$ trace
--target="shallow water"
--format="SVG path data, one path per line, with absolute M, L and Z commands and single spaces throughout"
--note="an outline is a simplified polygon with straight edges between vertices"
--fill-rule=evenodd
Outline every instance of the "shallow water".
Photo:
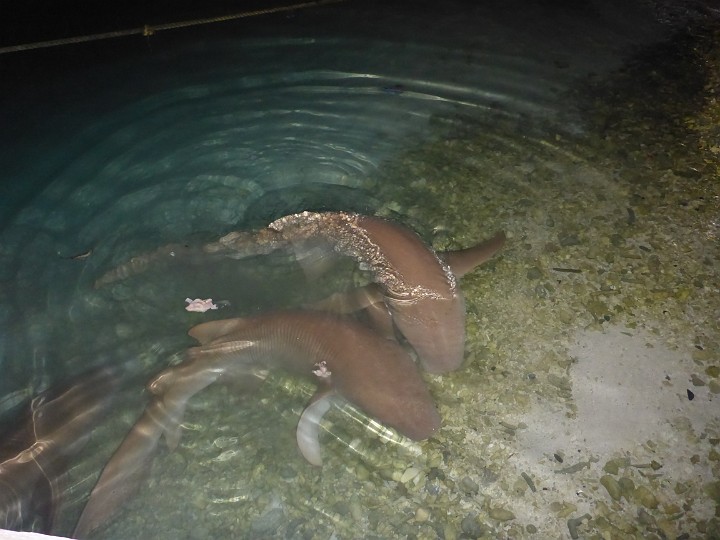
M 0 295 L 1 416 L 12 417 L 23 399 L 97 364 L 123 365 L 124 392 L 72 471 L 60 527 L 67 534 L 100 468 L 142 409 L 144 381 L 179 356 L 191 342 L 184 333 L 197 322 L 304 304 L 349 283 L 347 268 L 322 281 L 308 280 L 299 265 L 280 256 L 195 264 L 168 262 L 122 282 L 95 290 L 93 283 L 106 269 L 168 242 L 208 242 L 232 230 L 260 227 L 279 216 L 303 210 L 351 210 L 391 217 L 410 225 L 438 250 L 468 246 L 502 228 L 510 239 L 504 255 L 462 280 L 468 308 L 467 361 L 462 371 L 427 380 L 445 422 L 438 436 L 421 445 L 379 436 L 354 411 L 332 410 L 322 440 L 325 463 L 320 471 L 303 462 L 294 445 L 294 427 L 313 388 L 277 373 L 256 392 L 215 387 L 193 399 L 178 451 L 160 451 L 146 485 L 116 521 L 96 537 L 285 537 L 289 538 L 418 537 L 570 537 L 574 534 L 657 537 L 713 531 L 719 426 L 711 411 L 718 388 L 718 192 L 709 180 L 717 170 L 713 152 L 690 148 L 671 115 L 640 115 L 644 90 L 623 73 L 636 74 L 655 98 L 654 62 L 667 61 L 658 53 L 641 56 L 674 35 L 645 4 L 530 7 L 505 3 L 478 7 L 450 3 L 409 12 L 399 7 L 348 4 L 183 34 L 43 53 L 47 79 L 19 68 L 17 57 L 9 61 L 15 105 L 2 112 L 12 127 L 3 133 Z M 576 438 L 585 412 L 618 401 L 616 395 L 588 383 L 583 363 L 582 351 L 637 347 L 638 340 L 655 348 L 673 367 L 640 369 L 627 392 L 665 396 L 654 417 L 644 412 L 643 422 L 663 426 L 635 441 L 605 433 Z M 662 106 L 679 105 L 676 114 L 704 118 L 703 84 L 687 61 L 686 86 L 675 87 Z M 600 477 L 626 477 L 656 496 L 656 504 L 632 490 L 613 500 Z M 185 297 L 210 297 L 230 302 L 217 313 L 185 313 Z M 626 459 L 616 474 L 602 470 L 611 459 Z M 687 385 L 696 397 L 688 410 Z M 655 460 L 662 469 L 638 467 Z M 600 396 L 588 410 L 588 395 Z

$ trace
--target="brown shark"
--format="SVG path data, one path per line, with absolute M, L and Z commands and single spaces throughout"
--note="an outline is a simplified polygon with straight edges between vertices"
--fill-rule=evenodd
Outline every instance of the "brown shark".
M 332 213 L 304 213 L 282 217 L 267 227 L 279 233 L 294 246 L 300 256 L 323 245 L 339 255 L 353 257 L 362 269 L 369 271 L 376 286 L 364 298 L 368 305 L 378 304 L 381 298 L 396 327 L 416 352 L 423 367 L 429 372 L 440 373 L 457 369 L 463 361 L 465 337 L 465 309 L 463 296 L 456 279 L 493 256 L 504 244 L 505 236 L 502 232 L 475 247 L 439 256 L 413 231 L 397 223 L 380 218 L 340 212 Z
M 17 428 L 2 436 L 0 450 L 0 528 L 19 530 L 32 530 L 45 533 L 53 532 L 56 512 L 61 499 L 63 478 L 65 473 L 114 399 L 117 389 L 117 374 L 112 368 L 102 368 L 79 377 L 71 384 L 50 389 L 33 399 L 25 416 Z
M 401 224 L 381 218 L 345 212 L 305 212 L 279 218 L 263 230 L 252 232 L 236 231 L 200 248 L 169 246 L 136 258 L 101 277 L 95 285 L 103 285 L 141 271 L 153 261 L 168 255 L 200 257 L 216 254 L 235 258 L 267 253 L 282 248 L 293 248 L 301 262 L 317 253 L 329 253 L 353 258 L 361 269 L 367 270 L 376 286 L 362 299 L 366 306 L 383 303 L 394 324 L 416 352 L 423 367 L 429 372 L 440 373 L 456 369 L 462 364 L 465 336 L 465 310 L 463 296 L 456 279 L 493 256 L 504 244 L 505 235 L 501 232 L 489 240 L 469 249 L 438 255 L 414 232 Z
M 177 445 L 186 404 L 192 396 L 219 379 L 232 380 L 262 376 L 262 370 L 277 368 L 316 380 L 320 389 L 301 418 L 298 429 L 298 441 L 301 451 L 311 463 L 320 464 L 315 427 L 327 408 L 327 395 L 337 395 L 356 405 L 372 417 L 413 439 L 420 440 L 430 437 L 440 426 L 440 416 L 413 360 L 397 342 L 386 339 L 359 322 L 320 312 L 285 311 L 245 318 L 231 319 L 205 323 L 192 328 L 189 334 L 201 343 L 189 350 L 185 361 L 160 373 L 148 386 L 154 398 L 106 466 L 91 494 L 75 531 L 76 537 L 83 537 L 108 520 L 140 484 L 160 438 L 164 434 L 171 449 Z

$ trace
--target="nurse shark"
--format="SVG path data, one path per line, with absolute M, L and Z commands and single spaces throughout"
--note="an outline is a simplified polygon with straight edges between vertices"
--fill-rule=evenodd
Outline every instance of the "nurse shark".
M 316 307 L 349 312 L 348 304 L 354 304 L 359 308 L 373 308 L 378 320 L 386 314 L 415 351 L 424 369 L 432 373 L 441 373 L 457 369 L 463 361 L 465 334 L 465 309 L 463 296 L 456 279 L 494 255 L 505 243 L 505 234 L 501 233 L 469 249 L 439 254 L 427 245 L 415 232 L 401 224 L 381 218 L 346 212 L 303 212 L 280 218 L 259 231 L 234 231 L 214 242 L 198 247 L 172 244 L 133 259 L 102 276 L 96 282 L 97 288 L 143 271 L 154 261 L 190 257 L 201 261 L 213 255 L 238 258 L 271 253 L 280 249 L 293 250 L 302 264 L 314 271 L 318 260 L 329 254 L 353 258 L 360 268 L 369 272 L 373 285 L 345 295 L 337 295 Z
M 261 231 L 232 233 L 200 248 L 172 245 L 141 256 L 103 276 L 97 283 L 98 287 L 143 271 L 153 261 L 178 255 L 243 257 L 293 248 L 301 261 L 311 253 L 331 253 L 354 258 L 372 276 L 373 284 L 345 293 L 338 293 L 312 307 L 342 313 L 366 310 L 375 329 L 338 314 L 316 311 L 282 311 L 253 317 L 222 320 L 199 325 L 188 331 L 201 345 L 188 350 L 185 361 L 160 373 L 147 386 L 153 396 L 145 410 L 104 469 L 74 532 L 77 537 L 85 536 L 111 518 L 140 485 L 162 435 L 171 449 L 177 447 L 186 404 L 191 397 L 218 380 L 263 379 L 269 369 L 277 368 L 316 380 L 319 388 L 299 419 L 296 438 L 302 455 L 315 466 L 322 463 L 318 438 L 318 425 L 335 395 L 351 402 L 372 417 L 417 441 L 430 437 L 440 427 L 440 417 L 409 353 L 393 337 L 396 326 L 416 352 L 424 368 L 438 373 L 459 367 L 464 347 L 464 304 L 456 279 L 496 254 L 506 240 L 503 232 L 472 248 L 436 255 L 412 230 L 384 219 L 340 212 L 304 213 L 283 217 Z
M 299 420 L 297 431 L 298 446 L 306 459 L 315 466 L 322 463 L 318 438 L 318 423 L 336 396 L 356 405 L 372 417 L 415 440 L 428 439 L 440 426 L 440 416 L 415 363 L 405 349 L 395 341 L 386 339 L 358 321 L 320 312 L 280 311 L 257 316 L 207 322 L 192 328 L 188 333 L 200 342 L 200 346 L 189 349 L 183 362 L 160 373 L 147 386 L 153 396 L 144 412 L 105 467 L 78 522 L 74 536 L 82 538 L 110 519 L 141 484 L 160 440 L 164 436 L 169 448 L 173 449 L 179 444 L 181 425 L 188 399 L 218 380 L 235 381 L 264 377 L 267 369 L 277 369 L 315 380 L 319 388 Z

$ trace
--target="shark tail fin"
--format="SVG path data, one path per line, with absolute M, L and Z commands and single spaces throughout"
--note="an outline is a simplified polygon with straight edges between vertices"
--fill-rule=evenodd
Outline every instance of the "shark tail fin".
M 502 231 L 497 233 L 490 239 L 470 248 L 454 251 L 444 252 L 438 255 L 450 266 L 453 273 L 456 277 L 461 277 L 470 272 L 476 267 L 486 262 L 496 254 L 503 246 L 506 240 L 506 234 Z

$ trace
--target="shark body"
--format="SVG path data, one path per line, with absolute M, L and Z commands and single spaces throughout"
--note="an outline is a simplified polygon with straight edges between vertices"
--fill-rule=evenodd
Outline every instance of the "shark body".
M 148 406 L 106 466 L 93 490 L 75 531 L 76 536 L 83 537 L 108 520 L 141 483 L 160 440 L 164 435 L 170 449 L 175 448 L 179 442 L 181 425 L 188 399 L 218 380 L 237 380 L 249 377 L 261 377 L 265 369 L 280 369 L 317 381 L 319 389 L 310 406 L 336 395 L 356 405 L 370 416 L 415 440 L 429 438 L 440 427 L 440 417 L 416 365 L 408 353 L 397 342 L 386 339 L 359 322 L 320 312 L 286 311 L 252 317 L 207 322 L 192 328 L 189 334 L 200 342 L 200 346 L 189 349 L 185 361 L 160 373 L 149 383 L 148 388 L 153 396 Z M 301 451 L 312 464 L 321 464 L 314 427 L 322 417 L 322 413 L 316 416 L 301 417 L 298 439 Z
M 415 351 L 423 369 L 436 374 L 456 369 L 462 364 L 465 338 L 465 306 L 457 279 L 494 255 L 505 243 L 505 234 L 499 233 L 487 241 L 467 249 L 437 255 L 415 232 L 400 224 L 380 218 L 344 212 L 305 212 L 281 218 L 260 231 L 237 231 L 197 248 L 174 244 L 137 257 L 100 277 L 95 286 L 102 286 L 144 271 L 153 261 L 189 258 L 202 262 L 216 256 L 236 258 L 265 254 L 281 249 L 294 251 L 300 263 L 325 261 L 333 256 L 353 258 L 371 277 L 371 285 L 335 295 L 312 306 L 316 311 L 281 311 L 253 317 L 221 320 L 194 326 L 188 333 L 201 344 L 188 350 L 185 361 L 160 373 L 148 385 L 152 400 L 102 472 L 75 530 L 76 537 L 84 537 L 110 519 L 140 485 L 162 436 L 172 450 L 178 445 L 185 408 L 191 397 L 216 381 L 261 378 L 268 369 L 280 369 L 316 380 L 319 389 L 300 418 L 297 434 L 299 448 L 310 464 L 321 465 L 317 427 L 333 396 L 339 396 L 361 408 L 371 417 L 418 441 L 428 438 L 440 427 L 440 416 L 409 352 L 394 339 L 396 329 Z M 370 327 L 341 315 L 366 309 Z
M 465 339 L 465 309 L 463 296 L 457 282 L 458 278 L 493 256 L 504 244 L 505 236 L 502 232 L 472 248 L 438 255 L 412 230 L 397 222 L 377 217 L 345 212 L 303 212 L 280 218 L 259 231 L 237 231 L 229 233 L 215 242 L 196 248 L 174 244 L 137 257 L 107 273 L 95 283 L 98 287 L 143 271 L 155 260 L 167 260 L 173 257 L 190 257 L 200 260 L 214 256 L 239 258 L 270 253 L 280 249 L 293 250 L 301 263 L 310 259 L 349 257 L 370 274 L 373 284 L 354 296 L 361 299 L 357 308 L 373 308 L 380 317 L 385 310 L 394 325 L 416 352 L 424 369 L 434 374 L 455 370 L 462 364 Z M 339 301 L 342 295 L 337 295 L 332 302 L 318 303 L 315 307 L 347 312 L 348 301 Z
M 32 399 L 24 416 L 15 428 L 2 436 L 0 450 L 0 528 L 16 530 L 31 530 L 47 534 L 53 532 L 57 510 L 62 497 L 64 475 L 115 398 L 118 387 L 116 374 L 112 368 L 101 368 L 79 377 L 71 384 L 50 389 Z

